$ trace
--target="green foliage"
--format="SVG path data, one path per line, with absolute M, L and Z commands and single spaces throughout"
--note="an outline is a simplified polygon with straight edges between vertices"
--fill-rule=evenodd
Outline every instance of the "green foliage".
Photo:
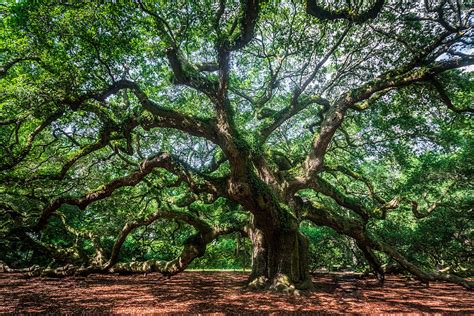
M 241 0 L 224 1 L 227 6 L 216 21 L 220 1 L 151 1 L 145 6 L 161 18 L 145 12 L 135 3 L 47 3 L 35 1 L 18 1 L 0 5 L 0 249 L 0 260 L 15 266 L 61 264 L 49 252 L 72 252 L 77 260 L 94 257 L 97 249 L 90 236 L 95 236 L 107 258 L 124 224 L 142 221 L 159 209 L 186 211 L 215 229 L 240 228 L 249 223 L 250 212 L 227 195 L 199 189 L 208 181 L 219 179 L 218 189 L 225 188 L 236 168 L 226 158 L 226 148 L 211 137 L 202 138 L 193 124 L 190 132 L 181 126 L 193 118 L 214 128 L 217 124 L 215 100 L 191 85 L 175 85 L 177 75 L 170 66 L 169 53 L 176 49 L 187 62 L 181 67 L 203 82 L 217 82 L 222 74 L 215 71 L 198 71 L 200 65 L 217 63 L 217 43 L 237 40 L 241 34 Z M 309 17 L 302 1 L 284 1 L 279 5 L 269 2 L 263 6 L 250 42 L 231 54 L 226 95 L 231 126 L 235 131 L 231 138 L 238 151 L 248 154 L 245 170 L 250 186 L 272 198 L 264 203 L 277 205 L 277 221 L 290 224 L 299 216 L 284 191 L 288 183 L 303 175 L 302 168 L 314 141 L 321 134 L 320 125 L 328 111 L 326 104 L 315 102 L 323 97 L 332 107 L 345 93 L 349 96 L 381 74 L 388 73 L 385 82 L 407 73 L 424 74 L 439 54 L 434 52 L 414 69 L 404 69 L 416 53 L 432 43 L 444 30 L 418 2 L 394 2 L 368 25 L 355 25 L 342 20 L 327 22 Z M 368 233 L 394 246 L 410 259 L 429 269 L 444 269 L 467 276 L 474 274 L 472 261 L 473 213 L 474 138 L 472 112 L 457 112 L 449 109 L 427 77 L 414 82 L 392 85 L 362 111 L 348 109 L 328 148 L 320 176 L 348 201 L 369 209 Z M 197 230 L 183 220 L 161 219 L 132 231 L 122 246 L 120 261 L 176 258 L 187 239 Z M 365 270 L 367 266 L 354 241 L 326 227 L 315 227 L 303 222 L 300 229 L 310 240 L 310 268 Z M 16 229 L 33 227 L 43 211 L 55 200 L 80 198 L 104 188 L 109 183 L 140 171 L 144 161 L 166 151 L 180 168 L 157 168 L 136 185 L 119 187 L 105 197 L 82 208 L 64 203 L 53 215 L 44 230 L 27 232 L 36 247 L 14 234 Z M 251 265 L 249 240 L 233 233 L 209 243 L 205 256 L 193 262 L 192 268 L 247 268 Z M 455 110 L 472 109 L 474 72 L 455 70 L 433 74 L 442 84 Z M 298 194 L 319 203 L 335 214 L 358 220 L 362 217 L 329 195 L 305 187 Z M 107 90 L 122 79 L 133 81 L 162 116 L 152 113 L 130 89 Z M 454 58 L 471 49 L 457 38 L 469 39 L 470 29 L 445 38 L 453 41 L 457 53 L 447 57 Z M 258 171 L 256 157 L 266 162 L 281 189 L 276 191 Z M 386 219 L 381 216 L 382 201 L 400 200 L 399 207 L 388 210 Z M 410 208 L 414 201 L 425 218 L 417 219 Z M 454 26 L 458 16 L 450 11 L 444 15 Z M 277 125 L 266 138 L 262 134 L 272 123 Z M 168 28 L 176 43 L 162 32 L 160 28 Z M 326 1 L 329 7 L 341 5 L 342 1 Z M 352 175 L 340 171 L 340 166 L 352 171 Z M 306 79 L 309 85 L 300 90 Z
M 332 271 L 348 270 L 353 271 L 365 271 L 368 267 L 363 258 L 363 256 L 352 239 L 342 236 L 330 228 L 322 227 L 317 227 L 304 223 L 301 228 L 301 232 L 309 239 L 310 246 L 309 253 L 309 263 L 311 271 L 321 270 Z
M 201 258 L 196 259 L 189 267 L 191 269 L 249 269 L 251 266 L 251 259 L 250 255 L 251 251 L 251 244 L 248 239 L 236 236 L 230 236 L 218 240 L 208 245 L 205 255 Z

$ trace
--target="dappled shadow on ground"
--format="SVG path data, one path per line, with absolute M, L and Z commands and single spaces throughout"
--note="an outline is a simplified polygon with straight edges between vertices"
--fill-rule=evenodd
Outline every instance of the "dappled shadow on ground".
M 169 279 L 156 274 L 125 276 L 111 275 L 92 275 L 86 278 L 70 277 L 61 279 L 45 278 L 24 278 L 18 274 L 0 274 L 0 313 L 24 312 L 75 313 L 93 313 L 97 312 L 118 313 L 148 313 L 152 312 L 189 313 L 266 313 L 283 312 L 358 313 L 389 313 L 412 312 L 445 313 L 455 312 L 474 313 L 474 295 L 459 286 L 445 283 L 434 283 L 427 287 L 417 282 L 393 276 L 388 277 L 384 286 L 379 286 L 373 278 L 358 278 L 347 275 L 319 275 L 314 277 L 315 290 L 297 297 L 274 293 L 249 291 L 244 288 L 246 274 L 238 272 L 186 272 Z

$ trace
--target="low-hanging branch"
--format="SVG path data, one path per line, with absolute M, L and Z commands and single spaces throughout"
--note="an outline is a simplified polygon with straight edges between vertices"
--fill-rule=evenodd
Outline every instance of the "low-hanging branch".
M 207 234 L 213 230 L 211 226 L 205 222 L 189 212 L 173 210 L 174 211 L 159 210 L 154 213 L 148 216 L 145 220 L 141 221 L 135 221 L 126 223 L 120 233 L 113 246 L 109 261 L 107 263 L 104 268 L 104 269 L 108 270 L 116 264 L 120 250 L 125 240 L 130 233 L 137 228 L 141 226 L 149 225 L 158 219 L 166 218 L 171 219 L 179 220 L 187 223 L 193 226 L 201 234 Z
M 126 186 L 133 186 L 140 182 L 143 178 L 154 170 L 154 168 L 161 167 L 171 169 L 170 158 L 168 154 L 163 153 L 144 161 L 140 166 L 141 169 L 127 176 L 116 179 L 96 190 L 91 192 L 80 198 L 71 198 L 61 197 L 56 199 L 43 209 L 37 222 L 32 229 L 37 231 L 44 228 L 52 214 L 64 204 L 74 205 L 82 209 L 86 208 L 91 203 L 109 196 L 117 189 Z
M 37 222 L 32 228 L 35 232 L 41 230 L 46 226 L 51 215 L 63 205 L 66 204 L 76 206 L 83 210 L 90 204 L 94 202 L 110 196 L 116 190 L 122 187 L 130 186 L 134 186 L 140 182 L 156 168 L 163 168 L 173 173 L 186 182 L 193 191 L 198 192 L 204 191 L 205 192 L 217 193 L 221 190 L 216 185 L 220 185 L 220 180 L 216 180 L 216 184 L 214 184 L 208 179 L 201 183 L 197 183 L 189 172 L 175 161 L 172 158 L 168 153 L 161 153 L 144 161 L 139 166 L 139 170 L 125 177 L 118 178 L 83 196 L 78 198 L 59 197 L 53 201 L 41 211 L 41 214 Z
M 243 227 L 233 226 L 225 228 L 215 228 L 191 213 L 183 210 L 160 210 L 146 217 L 144 220 L 134 221 L 126 223 L 120 232 L 111 250 L 111 254 L 108 261 L 104 263 L 94 258 L 91 265 L 84 267 L 71 263 L 73 258 L 70 254 L 64 253 L 61 259 L 68 264 L 58 268 L 46 268 L 38 266 L 34 266 L 27 268 L 13 269 L 0 262 L 0 272 L 21 273 L 25 273 L 30 276 L 42 276 L 59 277 L 71 275 L 87 275 L 93 273 L 143 273 L 158 272 L 169 277 L 177 274 L 182 271 L 195 259 L 204 255 L 206 247 L 208 244 L 220 236 L 243 231 Z M 123 244 L 130 233 L 134 230 L 139 227 L 150 225 L 158 219 L 172 219 L 187 223 L 195 228 L 197 232 L 185 240 L 181 254 L 174 259 L 169 261 L 155 260 L 154 259 L 142 262 L 137 261 L 117 263 L 119 254 Z M 68 230 L 73 230 L 73 234 L 77 235 L 82 233 L 64 223 Z M 63 223 L 65 218 L 61 216 Z M 103 257 L 103 252 L 99 254 Z
M 439 281 L 446 281 L 458 284 L 468 289 L 474 289 L 474 282 L 462 278 L 458 276 L 432 271 L 425 271 L 409 261 L 399 252 L 393 247 L 368 233 L 364 223 L 360 220 L 348 218 L 330 211 L 321 205 L 316 205 L 309 200 L 298 197 L 296 198 L 301 214 L 301 219 L 308 220 L 315 224 L 330 227 L 338 232 L 353 238 L 359 243 L 361 247 L 366 247 L 366 250 L 375 250 L 383 252 L 398 262 L 401 266 L 424 282 Z

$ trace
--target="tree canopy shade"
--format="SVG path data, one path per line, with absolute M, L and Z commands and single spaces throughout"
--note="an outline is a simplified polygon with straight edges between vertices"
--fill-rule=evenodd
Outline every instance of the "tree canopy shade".
M 473 73 L 465 69 L 474 64 L 473 12 L 464 1 L 356 1 L 181 0 L 125 3 L 44 3 L 29 0 L 1 5 L 0 48 L 0 230 L 3 250 L 2 259 L 10 266 L 49 265 L 50 269 L 29 268 L 49 274 L 121 271 L 158 271 L 170 276 L 184 270 L 194 259 L 204 255 L 207 245 L 222 235 L 238 233 L 248 237 L 252 245 L 252 268 L 249 285 L 287 291 L 310 288 L 308 248 L 313 248 L 311 235 L 305 234 L 312 225 L 328 227 L 354 241 L 373 271 L 383 279 L 383 260 L 393 259 L 400 267 L 424 281 L 443 280 L 473 287 L 456 273 L 473 266 L 467 254 L 472 251 L 473 167 Z M 182 245 L 182 252 L 141 261 L 119 260 L 128 236 L 150 225 L 155 230 L 145 236 L 154 240 L 167 233 Z M 413 253 L 426 254 L 422 241 L 434 246 L 433 260 L 421 260 Z M 417 230 L 418 245 L 396 237 Z M 451 274 L 434 270 L 450 260 Z

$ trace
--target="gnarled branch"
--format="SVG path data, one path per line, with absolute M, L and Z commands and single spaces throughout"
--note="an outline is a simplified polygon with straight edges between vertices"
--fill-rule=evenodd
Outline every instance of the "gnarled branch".
M 344 19 L 356 23 L 364 23 L 371 19 L 375 19 L 381 11 L 384 5 L 385 0 L 376 0 L 373 5 L 364 11 L 358 12 L 355 8 L 347 9 L 331 10 L 319 5 L 317 0 L 306 0 L 306 12 L 322 21 L 328 21 L 339 20 Z

